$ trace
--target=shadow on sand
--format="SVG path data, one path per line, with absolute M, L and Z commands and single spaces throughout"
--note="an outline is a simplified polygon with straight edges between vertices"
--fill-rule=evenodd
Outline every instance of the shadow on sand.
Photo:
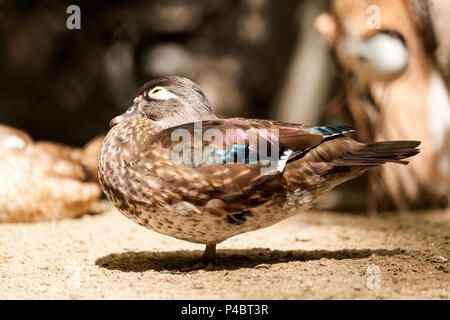
M 296 261 L 306 261 L 319 260 L 323 258 L 339 260 L 346 259 L 361 259 L 366 258 L 374 254 L 381 256 L 390 256 L 406 254 L 406 250 L 398 249 L 391 250 L 381 249 L 372 250 L 368 249 L 359 250 L 353 249 L 346 249 L 334 251 L 322 250 L 315 250 L 311 251 L 297 250 L 284 251 L 257 248 L 253 249 L 230 249 L 218 250 L 217 255 L 217 264 L 213 270 L 234 270 L 242 268 L 263 267 L 267 265 Z M 153 252 L 136 252 L 132 251 L 121 253 L 110 254 L 94 261 L 97 266 L 111 270 L 118 270 L 126 272 L 142 272 L 150 270 L 159 271 L 179 271 L 192 270 L 191 267 L 199 261 L 203 252 L 198 250 L 185 250 L 181 251 Z

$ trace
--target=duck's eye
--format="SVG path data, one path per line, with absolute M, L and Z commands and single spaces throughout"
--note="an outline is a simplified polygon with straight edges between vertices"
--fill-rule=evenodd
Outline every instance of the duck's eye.
M 148 95 L 151 96 L 157 93 L 162 91 L 162 88 L 158 87 L 150 91 Z
M 128 107 L 127 113 L 132 113 L 134 109 L 134 107 L 130 107 L 129 109 Z
M 149 99 L 156 100 L 166 100 L 175 99 L 178 97 L 170 91 L 163 87 L 156 87 L 149 91 L 147 95 Z

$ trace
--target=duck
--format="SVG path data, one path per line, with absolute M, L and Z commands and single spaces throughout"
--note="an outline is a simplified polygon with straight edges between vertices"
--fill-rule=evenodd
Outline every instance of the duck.
M 402 76 L 407 69 L 410 62 L 410 56 L 407 48 L 405 39 L 400 33 L 395 30 L 389 29 L 382 29 L 363 36 L 353 36 L 341 37 L 336 44 L 336 55 L 339 61 L 345 69 L 354 71 L 360 91 L 367 88 L 372 81 L 392 82 Z
M 23 130 L 0 124 L 0 222 L 32 222 L 65 218 L 75 218 L 87 213 L 100 198 L 102 194 L 101 190 L 96 179 L 97 167 L 90 158 L 94 157 L 95 164 L 100 148 L 100 142 L 101 136 L 95 138 L 84 148 L 77 148 L 49 141 L 35 141 Z M 97 152 L 93 151 L 96 143 Z
M 64 144 L 51 141 L 36 141 L 34 147 L 39 150 L 48 154 L 50 154 L 54 157 L 61 160 L 63 159 L 79 166 L 80 166 L 81 170 L 77 170 L 80 174 L 78 178 L 79 180 L 95 182 L 98 182 L 97 161 L 98 156 L 104 137 L 105 139 L 105 134 L 100 134 L 89 140 L 85 146 L 81 148 L 70 146 Z
M 127 111 L 111 120 L 110 129 L 102 145 L 98 162 L 99 183 L 107 198 L 122 214 L 145 228 L 186 241 L 206 245 L 201 263 L 208 266 L 216 264 L 216 245 L 233 236 L 267 227 L 308 209 L 323 195 L 337 185 L 361 175 L 370 168 L 390 162 L 404 165 L 408 163 L 406 159 L 419 153 L 419 141 L 389 141 L 364 144 L 356 141 L 347 135 L 353 128 L 343 125 L 321 126 L 311 126 L 272 120 L 236 118 L 220 119 L 215 115 L 207 98 L 200 87 L 191 80 L 177 76 L 169 76 L 152 80 L 143 85 Z
M 367 181 L 367 212 L 373 214 L 380 211 L 420 211 L 450 207 L 450 97 L 444 70 L 436 57 L 437 53 L 443 49 L 439 47 L 428 6 L 411 5 L 408 1 L 372 1 L 374 14 L 369 17 L 366 11 L 370 1 L 339 0 L 330 2 L 329 11 L 321 13 L 316 20 L 316 26 L 329 44 L 338 72 L 340 87 L 332 103 L 334 113 L 348 114 L 351 118 L 352 123 L 358 130 L 358 138 L 365 142 L 405 139 L 420 139 L 423 152 L 411 160 L 408 166 L 399 167 L 391 164 L 378 167 L 369 173 Z M 379 12 L 384 12 L 377 28 L 368 28 L 368 24 L 372 23 L 379 18 Z

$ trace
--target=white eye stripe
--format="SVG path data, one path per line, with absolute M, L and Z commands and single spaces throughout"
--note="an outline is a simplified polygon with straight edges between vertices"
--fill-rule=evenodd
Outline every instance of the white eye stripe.
M 166 89 L 162 87 L 154 87 L 148 94 L 148 96 L 153 99 L 162 100 L 167 100 L 176 98 L 176 95 Z

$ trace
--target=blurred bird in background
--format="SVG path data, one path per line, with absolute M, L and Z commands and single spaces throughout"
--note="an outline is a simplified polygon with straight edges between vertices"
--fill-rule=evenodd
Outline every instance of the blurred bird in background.
M 338 40 L 336 47 L 336 52 L 338 60 L 347 70 L 352 70 L 356 78 L 356 85 L 361 87 L 355 89 L 361 92 L 367 90 L 370 83 L 376 81 L 390 82 L 400 77 L 405 71 L 409 63 L 409 54 L 403 36 L 394 30 L 380 30 L 368 35 L 364 37 L 356 37 L 348 36 Z
M 430 19 L 427 1 L 418 2 L 410 0 L 388 1 L 384 0 L 368 1 L 358 1 L 340 0 L 331 2 L 330 13 L 324 13 L 316 19 L 316 25 L 334 50 L 336 61 L 341 68 L 342 90 L 340 94 L 344 97 L 341 102 L 341 106 L 346 106 L 361 134 L 363 141 L 378 141 L 394 139 L 409 139 L 413 137 L 422 141 L 422 153 L 412 160 L 410 166 L 398 168 L 388 165 L 372 170 L 369 175 L 369 197 L 368 204 L 370 210 L 414 210 L 428 208 L 439 208 L 447 206 L 450 193 L 450 105 L 448 91 L 442 74 L 437 66 L 435 54 L 437 44 Z M 373 5 L 378 6 L 381 17 L 380 29 L 369 29 L 367 25 L 368 15 L 366 9 Z
M 96 163 L 100 145 L 103 137 L 96 138 L 84 148 L 76 148 L 51 142 L 34 142 L 29 135 L 20 130 L 6 126 L 0 124 L 0 222 L 28 222 L 79 216 L 89 212 L 93 204 L 100 199 L 101 191 L 97 183 L 96 172 Z

